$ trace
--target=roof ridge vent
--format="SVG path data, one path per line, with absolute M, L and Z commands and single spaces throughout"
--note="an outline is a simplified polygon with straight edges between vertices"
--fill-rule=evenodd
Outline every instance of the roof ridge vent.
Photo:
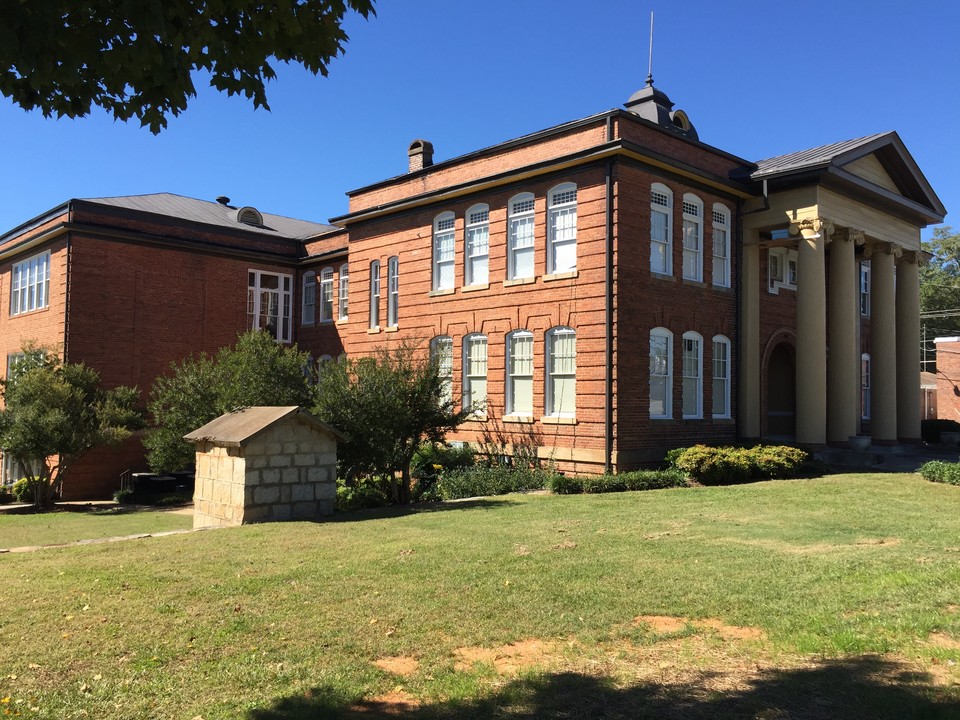
M 244 206 L 237 211 L 237 222 L 257 227 L 264 227 L 263 218 L 261 214 L 257 209 L 250 206 Z

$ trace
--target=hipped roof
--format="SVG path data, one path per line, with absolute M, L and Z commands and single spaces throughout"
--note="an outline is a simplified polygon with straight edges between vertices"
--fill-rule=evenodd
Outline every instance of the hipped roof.
M 227 447 L 240 447 L 257 435 L 279 422 L 295 416 L 301 421 L 306 423 L 314 428 L 331 434 L 340 440 L 346 440 L 347 436 L 335 428 L 323 422 L 297 406 L 261 406 L 243 408 L 223 415 L 184 436 L 185 440 L 195 443 L 208 442 Z

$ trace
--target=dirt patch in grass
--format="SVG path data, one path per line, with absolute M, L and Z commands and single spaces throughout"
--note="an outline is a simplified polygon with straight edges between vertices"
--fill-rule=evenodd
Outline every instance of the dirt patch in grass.
M 633 625 L 646 625 L 655 633 L 659 635 L 667 635 L 684 631 L 688 626 L 698 630 L 714 631 L 725 640 L 766 640 L 766 634 L 759 628 L 735 626 L 727 624 L 721 620 L 713 618 L 694 620 L 670 616 L 642 615 L 633 619 Z
M 960 640 L 942 632 L 933 632 L 928 636 L 927 641 L 929 644 L 940 648 L 955 650 L 960 650 Z
M 898 538 L 892 537 L 894 538 L 867 538 L 859 539 L 854 543 L 859 546 L 866 545 L 882 545 L 895 546 L 900 544 L 901 540 Z
M 396 656 L 392 657 L 386 657 L 373 661 L 373 664 L 383 670 L 402 677 L 408 677 L 416 673 L 419 668 L 419 662 L 414 658 L 407 656 Z
M 380 717 L 401 716 L 420 707 L 420 702 L 412 695 L 401 689 L 396 689 L 385 694 L 376 696 L 355 705 L 347 710 L 346 718 L 367 716 Z
M 559 657 L 558 644 L 530 639 L 494 648 L 476 647 L 464 647 L 456 649 L 454 653 L 456 658 L 455 669 L 461 672 L 470 670 L 477 664 L 491 665 L 500 674 L 515 674 L 519 671 L 533 667 L 555 665 Z

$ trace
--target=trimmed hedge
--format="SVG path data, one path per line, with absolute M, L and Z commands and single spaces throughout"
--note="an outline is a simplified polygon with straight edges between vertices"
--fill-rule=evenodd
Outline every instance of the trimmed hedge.
M 752 448 L 714 447 L 696 445 L 680 452 L 672 451 L 668 456 L 678 470 L 691 479 L 703 485 L 723 485 L 740 483 L 757 479 L 794 478 L 800 471 L 808 456 L 806 452 L 790 446 L 757 446 Z
M 929 461 L 920 467 L 918 471 L 921 476 L 928 481 L 948 484 L 960 486 L 960 463 L 952 463 L 940 461 Z
M 665 470 L 653 470 L 624 472 L 614 475 L 606 475 L 573 477 L 560 475 L 553 476 L 550 481 L 550 490 L 556 494 L 575 494 L 586 493 L 590 494 L 661 489 L 686 486 L 686 481 L 681 473 L 672 468 Z
M 512 492 L 540 489 L 547 485 L 551 477 L 548 472 L 538 469 L 513 468 L 504 465 L 479 466 L 446 472 L 438 478 L 436 486 L 438 493 L 443 500 L 448 500 L 482 496 L 500 495 Z

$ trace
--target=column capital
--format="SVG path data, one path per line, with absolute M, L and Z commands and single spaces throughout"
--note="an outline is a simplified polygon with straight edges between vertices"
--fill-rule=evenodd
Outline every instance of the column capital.
M 866 245 L 864 249 L 864 257 L 869 258 L 875 254 L 879 255 L 880 253 L 891 255 L 896 259 L 901 257 L 903 253 L 903 249 L 898 245 L 894 243 L 877 241 Z
M 912 264 L 916 264 L 919 266 L 925 265 L 927 262 L 926 258 L 922 252 L 916 251 L 902 251 L 901 255 L 897 256 L 901 261 Z
M 789 231 L 791 236 L 796 236 L 801 235 L 808 239 L 814 239 L 818 237 L 824 237 L 824 244 L 829 243 L 834 231 L 834 226 L 831 220 L 821 217 L 802 219 L 790 224 Z
M 857 246 L 863 246 L 865 243 L 865 235 L 864 231 L 859 229 L 846 227 L 840 227 L 835 230 L 832 237 L 837 240 L 847 242 L 852 242 Z

